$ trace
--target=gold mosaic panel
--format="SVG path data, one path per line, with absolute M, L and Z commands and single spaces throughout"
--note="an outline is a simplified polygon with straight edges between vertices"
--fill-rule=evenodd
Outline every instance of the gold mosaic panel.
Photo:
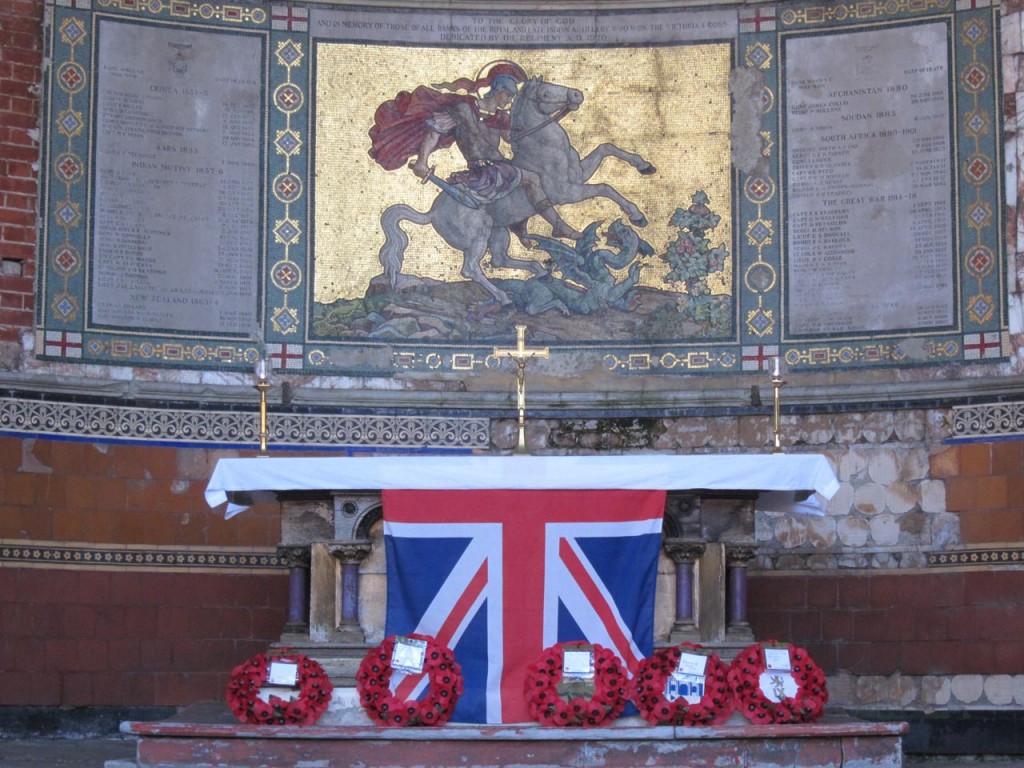
M 440 192 L 435 186 L 422 184 L 407 168 L 387 172 L 369 157 L 367 132 L 377 106 L 404 90 L 478 75 L 497 60 L 514 60 L 530 75 L 583 91 L 584 105 L 561 121 L 574 147 L 583 155 L 607 141 L 643 155 L 658 171 L 652 176 L 642 176 L 622 161 L 606 160 L 592 181 L 608 183 L 637 204 L 650 220 L 642 235 L 659 251 L 675 236 L 669 222 L 676 207 L 689 205 L 692 192 L 703 188 L 721 219 L 716 232 L 731 232 L 729 74 L 731 67 L 731 45 L 716 44 L 655 48 L 519 50 L 451 49 L 322 43 L 316 49 L 317 71 L 315 245 L 315 301 L 326 303 L 365 295 L 369 280 L 382 272 L 378 254 L 384 238 L 379 219 L 384 208 L 400 202 L 425 212 Z M 405 226 L 411 241 L 405 253 L 403 272 L 442 281 L 462 281 L 462 254 L 446 244 L 431 227 Z M 624 215 L 611 200 L 599 198 L 559 208 L 563 217 L 579 230 L 594 220 L 609 222 Z M 438 177 L 445 178 L 466 164 L 456 148 L 432 154 Z M 668 264 L 656 261 L 642 273 L 640 284 L 665 289 Z M 731 261 L 725 271 L 713 275 L 713 293 L 729 293 L 732 282 Z M 528 250 L 513 238 L 509 253 L 517 259 L 544 259 L 544 251 Z M 487 264 L 484 271 L 491 277 L 525 277 L 528 272 L 493 269 Z

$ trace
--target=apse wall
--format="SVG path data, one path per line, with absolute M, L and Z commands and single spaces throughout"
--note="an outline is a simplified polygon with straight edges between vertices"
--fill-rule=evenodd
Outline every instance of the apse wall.
M 288 586 L 276 507 L 262 507 L 226 522 L 201 496 L 215 459 L 254 452 L 259 430 L 253 363 L 270 360 L 270 452 L 327 455 L 403 451 L 500 452 L 515 446 L 515 367 L 493 354 L 526 325 L 526 346 L 550 352 L 527 363 L 528 443 L 537 453 L 771 451 L 774 361 L 780 359 L 782 448 L 828 455 L 843 486 L 819 518 L 757 513 L 758 558 L 749 577 L 754 634 L 804 644 L 829 674 L 834 705 L 883 715 L 951 710 L 1011 715 L 1024 707 L 1017 605 L 1024 539 L 1016 115 L 1021 37 L 1017 5 L 792 3 L 643 9 L 631 4 L 547 11 L 509 2 L 501 14 L 448 5 L 407 10 L 330 5 L 76 4 L 2 1 L 0 117 L 0 580 L 4 706 L 18 708 L 179 706 L 220 696 L 232 665 L 281 636 Z M 440 204 L 458 221 L 469 215 L 405 166 L 386 169 L 368 153 L 376 112 L 404 88 L 467 94 L 455 81 L 485 79 L 500 61 L 582 94 L 582 103 L 554 121 L 581 155 L 606 142 L 639 155 L 657 171 L 614 158 L 594 177 L 632 201 L 649 222 L 643 228 L 612 200 L 554 206 L 586 239 L 554 238 L 539 214 L 527 223 L 540 246 L 529 250 L 499 226 L 494 247 L 533 266 L 497 269 L 490 250 L 481 272 L 509 301 L 462 273 L 464 256 L 428 226 L 401 222 L 411 238 L 399 258 L 385 237 L 396 218 Z M 464 166 L 453 146 L 432 157 L 440 181 Z

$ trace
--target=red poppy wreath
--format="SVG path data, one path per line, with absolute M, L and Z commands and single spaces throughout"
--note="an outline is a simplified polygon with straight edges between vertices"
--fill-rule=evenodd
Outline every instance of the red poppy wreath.
M 631 685 L 625 666 L 613 652 L 599 645 L 574 642 L 557 644 L 545 649 L 536 661 L 527 668 L 524 691 L 531 716 L 542 725 L 591 727 L 605 725 L 620 715 L 630 697 Z M 566 671 L 566 653 L 591 653 L 592 674 L 572 680 L 573 671 Z
M 282 724 L 311 725 L 328 709 L 333 689 L 328 676 L 319 663 L 303 655 L 282 652 L 256 655 L 233 669 L 226 693 L 227 703 L 237 718 L 243 722 L 253 724 Z
M 729 667 L 715 654 L 702 651 L 699 645 L 685 643 L 679 646 L 661 649 L 639 663 L 634 682 L 634 701 L 643 718 L 653 725 L 673 725 L 692 726 L 720 724 L 726 721 L 734 709 L 733 697 L 728 680 Z
M 362 706 L 373 721 L 385 726 L 437 726 L 448 722 L 463 690 L 463 679 L 460 666 L 456 661 L 452 651 L 431 636 L 411 634 L 407 636 L 390 636 L 365 656 L 357 672 L 356 680 Z M 392 691 L 392 677 L 396 670 L 396 644 L 399 658 L 407 646 L 417 649 L 420 656 L 415 663 L 415 669 L 397 669 L 411 676 L 418 676 L 420 671 L 427 677 L 428 689 L 420 700 L 403 698 Z
M 791 644 L 770 642 L 751 644 L 734 658 L 728 675 L 737 709 L 750 721 L 756 724 L 779 723 L 803 723 L 816 721 L 822 716 L 828 696 L 825 674 L 813 661 L 805 650 Z

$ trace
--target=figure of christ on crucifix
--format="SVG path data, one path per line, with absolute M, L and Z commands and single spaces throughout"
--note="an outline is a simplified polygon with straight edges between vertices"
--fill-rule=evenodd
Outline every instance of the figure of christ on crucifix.
M 525 366 L 528 358 L 549 358 L 549 347 L 526 348 L 525 343 L 526 325 L 516 325 L 517 336 L 516 347 L 512 348 L 493 348 L 493 355 L 500 360 L 507 357 L 515 361 L 517 368 L 517 398 L 518 420 L 518 440 L 515 453 L 520 454 L 528 454 L 525 437 Z

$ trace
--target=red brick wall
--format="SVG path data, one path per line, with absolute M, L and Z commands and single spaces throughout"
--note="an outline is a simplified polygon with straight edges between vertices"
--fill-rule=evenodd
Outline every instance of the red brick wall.
M 751 572 L 749 582 L 749 618 L 757 638 L 784 640 L 804 646 L 828 674 L 843 672 L 859 675 L 890 675 L 897 672 L 908 675 L 982 674 L 1019 674 L 1024 665 L 1024 645 L 1020 641 L 1024 628 L 1024 612 L 1020 608 L 1024 585 L 1024 570 L 952 570 L 910 574 L 861 572 L 843 576 L 832 573 L 791 575 Z
M 0 561 L 0 680 L 0 705 L 179 705 L 221 697 L 231 667 L 279 639 L 287 614 L 288 576 L 282 571 L 242 573 L 224 570 L 103 570 L 86 567 L 12 567 L 11 561 Z M 228 521 L 207 506 L 202 493 L 218 453 L 203 449 L 97 444 L 71 441 L 0 438 L 0 540 L 182 548 L 186 546 L 272 548 L 280 541 L 280 514 L 276 505 L 260 505 Z
M 231 668 L 279 638 L 285 619 L 288 577 L 280 575 L 78 570 L 31 568 L 0 568 L 0 696 L 0 705 L 99 706 L 181 705 L 222 698 Z
M 39 159 L 39 147 L 31 132 L 37 130 L 42 59 L 42 22 L 43 2 L 39 0 L 0 0 L 0 342 L 17 342 L 21 331 L 33 327 L 36 232 L 36 212 L 38 193 L 36 165 Z
M 205 449 L 103 444 L 64 440 L 0 438 L 0 538 L 127 544 L 274 547 L 280 540 L 280 517 L 277 505 L 260 505 L 228 521 L 207 506 L 203 493 L 218 457 L 240 453 Z
M 959 513 L 963 543 L 972 544 L 1024 541 L 1024 440 L 969 443 L 952 446 L 931 459 L 931 476 L 945 480 L 947 510 Z

